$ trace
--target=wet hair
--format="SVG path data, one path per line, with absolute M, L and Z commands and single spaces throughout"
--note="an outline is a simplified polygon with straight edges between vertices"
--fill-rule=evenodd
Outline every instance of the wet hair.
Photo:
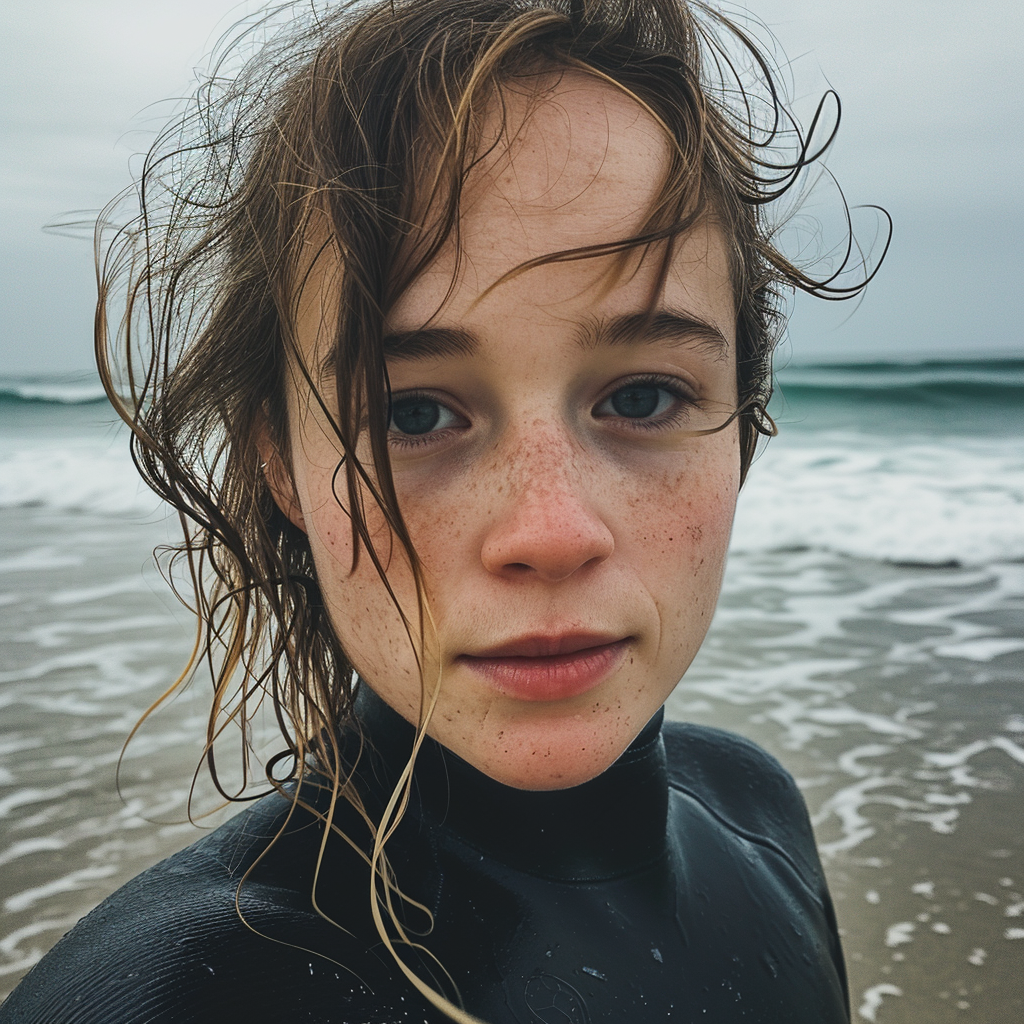
M 774 430 L 765 408 L 772 390 L 772 355 L 784 327 L 783 302 L 789 288 L 838 299 L 859 292 L 871 273 L 844 284 L 859 259 L 850 235 L 840 267 L 818 279 L 780 252 L 771 211 L 830 143 L 835 131 L 817 132 L 828 96 L 805 134 L 784 106 L 771 60 L 742 29 L 704 4 L 673 0 L 346 0 L 275 8 L 230 41 L 185 112 L 157 138 L 137 180 L 138 215 L 102 239 L 96 331 L 97 360 L 109 395 L 132 430 L 132 454 L 146 482 L 179 513 L 185 534 L 173 557 L 187 565 L 198 625 L 196 645 L 182 681 L 207 664 L 215 690 L 206 738 L 209 768 L 224 797 L 241 798 L 219 782 L 213 743 L 232 720 L 245 727 L 259 701 L 270 699 L 285 747 L 266 767 L 275 787 L 314 765 L 338 792 L 347 793 L 336 737 L 353 715 L 355 672 L 328 619 L 307 537 L 275 504 L 261 464 L 260 439 L 288 458 L 287 375 L 306 372 L 316 402 L 321 378 L 337 392 L 327 402 L 341 453 L 334 490 L 350 516 L 355 558 L 368 557 L 388 583 L 362 514 L 361 494 L 376 502 L 423 585 L 390 474 L 386 438 L 390 399 L 383 347 L 385 317 L 395 300 L 458 230 L 460 190 L 487 143 L 480 134 L 485 115 L 501 107 L 501 93 L 565 70 L 594 76 L 626 92 L 662 124 L 670 148 L 669 166 L 659 194 L 634 236 L 540 258 L 539 262 L 658 251 L 666 274 L 673 240 L 705 218 L 717 222 L 727 242 L 737 318 L 736 363 L 741 475 L 749 468 L 759 437 Z M 295 326 L 299 296 L 317 252 L 337 260 L 337 315 L 327 375 L 298 361 Z M 365 429 L 373 472 L 355 454 Z M 414 647 L 423 622 L 407 624 Z

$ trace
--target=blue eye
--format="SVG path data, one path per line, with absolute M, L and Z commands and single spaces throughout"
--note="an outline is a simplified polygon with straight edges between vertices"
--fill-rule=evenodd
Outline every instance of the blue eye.
M 438 402 L 424 397 L 415 396 L 393 402 L 391 422 L 392 428 L 402 433 L 410 435 L 421 435 L 435 429 L 441 417 L 441 407 Z
M 446 406 L 428 395 L 411 394 L 392 399 L 391 416 L 389 430 L 397 439 L 422 437 L 457 426 L 462 422 L 459 416 Z
M 682 397 L 676 387 L 656 380 L 640 379 L 631 382 L 615 390 L 595 408 L 595 413 L 600 416 L 613 416 L 625 419 L 642 420 L 663 416 L 680 405 Z
M 659 408 L 666 396 L 665 390 L 651 384 L 635 384 L 619 389 L 610 396 L 611 405 L 617 415 L 629 418 L 645 418 L 654 414 Z

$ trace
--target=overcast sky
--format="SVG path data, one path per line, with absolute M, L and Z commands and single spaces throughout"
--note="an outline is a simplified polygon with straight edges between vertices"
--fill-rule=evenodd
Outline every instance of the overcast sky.
M 890 258 L 859 307 L 797 300 L 789 350 L 794 361 L 888 358 L 1024 356 L 1024 340 L 1017 311 L 1024 270 L 1024 199 L 1016 177 L 1024 163 L 1024 112 L 1018 83 L 1024 8 L 1017 0 L 990 0 L 986 4 L 924 0 L 752 0 L 751 7 L 778 37 L 790 60 L 797 107 L 807 114 L 823 88 L 833 86 L 843 100 L 843 126 L 829 163 L 851 203 L 880 203 L 892 213 L 896 226 Z M 2 87 L 0 190 L 0 373 L 74 371 L 90 367 L 94 282 L 90 243 L 45 233 L 41 227 L 73 210 L 96 210 L 130 181 L 129 157 L 144 148 L 168 107 L 160 102 L 192 90 L 194 72 L 221 32 L 257 3 L 200 0 L 37 0 L 6 4 L 0 19 L 0 80 Z

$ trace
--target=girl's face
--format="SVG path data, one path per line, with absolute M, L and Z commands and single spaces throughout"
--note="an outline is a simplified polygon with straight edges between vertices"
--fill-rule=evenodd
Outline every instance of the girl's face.
M 608 84 L 568 73 L 531 105 L 511 93 L 505 97 L 516 132 L 470 173 L 461 208 L 458 262 L 452 245 L 405 292 L 388 315 L 388 365 L 394 400 L 388 444 L 400 507 L 423 568 L 430 615 L 422 675 L 428 693 L 441 681 L 430 735 L 490 776 L 519 788 L 548 789 L 578 785 L 609 767 L 666 699 L 702 644 L 718 595 L 740 479 L 737 425 L 698 438 L 691 431 L 723 422 L 736 403 L 735 316 L 726 250 L 720 232 L 709 222 L 678 241 L 665 285 L 658 291 L 658 255 L 635 259 L 616 277 L 614 256 L 546 264 L 487 289 L 515 267 L 544 254 L 630 236 L 638 229 L 666 171 L 669 150 L 660 127 L 638 104 Z M 331 487 L 340 452 L 329 427 L 296 375 L 290 409 L 293 479 L 287 481 L 278 461 L 269 470 L 279 502 L 306 531 L 335 630 L 363 680 L 411 723 L 421 715 L 421 672 L 400 617 L 368 558 L 352 566 L 350 522 Z M 298 335 L 310 367 L 323 359 L 337 268 L 317 266 L 303 302 Z M 369 498 L 366 519 L 391 585 L 416 631 L 416 595 L 407 560 Z M 644 321 L 653 295 L 655 316 Z

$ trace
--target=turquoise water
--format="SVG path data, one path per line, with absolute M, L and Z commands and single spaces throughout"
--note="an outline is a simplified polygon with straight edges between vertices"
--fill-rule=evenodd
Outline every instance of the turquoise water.
M 856 1020 L 887 1022 L 1019 1020 L 1024 1006 L 1020 960 L 1024 942 L 1024 535 L 1024 366 L 1022 361 L 784 368 L 772 410 L 782 429 L 755 462 L 741 497 L 721 604 L 707 642 L 667 707 L 671 716 L 721 725 L 749 735 L 783 759 L 807 797 L 844 931 Z M 203 688 L 195 688 L 148 723 L 123 763 L 119 797 L 113 774 L 123 738 L 150 702 L 174 680 L 190 645 L 189 625 L 150 563 L 149 551 L 169 534 L 157 503 L 140 484 L 97 386 L 88 380 L 0 380 L 0 601 L 4 658 L 0 674 L 0 994 L 83 913 L 124 880 L 198 834 L 182 820 L 205 714 Z
M 817 429 L 826 424 L 881 435 L 902 431 L 931 436 L 998 436 L 1002 434 L 1024 434 L 1024 359 L 982 362 L 930 362 L 915 364 L 864 364 L 817 366 L 794 366 L 783 369 L 773 409 L 790 426 Z

